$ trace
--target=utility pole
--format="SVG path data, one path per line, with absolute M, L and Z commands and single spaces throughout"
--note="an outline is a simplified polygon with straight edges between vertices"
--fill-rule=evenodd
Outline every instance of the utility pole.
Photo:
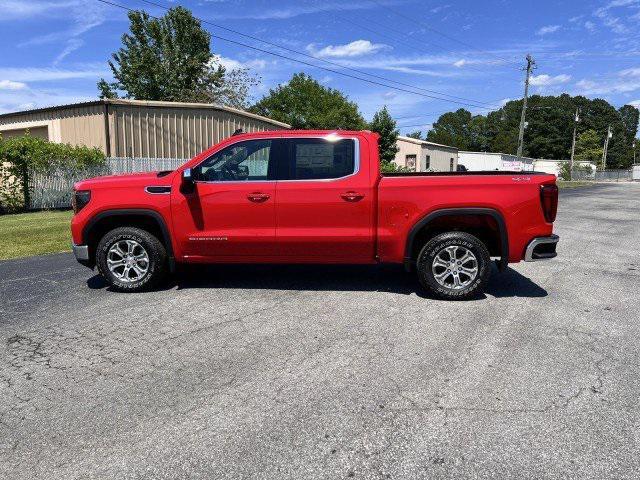
M 518 161 L 521 161 L 523 150 L 523 145 L 525 124 L 527 104 L 528 96 L 528 92 L 531 74 L 535 66 L 535 62 L 532 56 L 529 53 L 526 58 L 527 62 L 526 73 L 525 86 L 523 102 L 520 125 L 518 141 L 517 153 L 517 157 Z
M 573 137 L 571 153 L 570 161 L 570 165 L 569 180 L 573 180 L 572 179 L 574 164 L 574 160 L 576 140 L 577 125 L 580 120 L 579 116 L 580 110 L 578 106 L 574 119 L 574 124 Z
M 636 165 L 636 139 L 634 139 L 632 144 L 633 152 L 633 165 Z
M 603 150 L 602 163 L 602 170 L 605 171 L 606 169 L 606 164 L 608 151 L 608 147 L 610 138 L 612 138 L 613 133 L 611 129 L 611 126 L 609 126 L 608 129 L 604 144 Z

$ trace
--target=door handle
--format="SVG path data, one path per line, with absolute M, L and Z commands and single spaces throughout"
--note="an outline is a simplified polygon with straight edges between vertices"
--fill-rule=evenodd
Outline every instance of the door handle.
M 350 202 L 356 202 L 364 198 L 364 194 L 359 193 L 354 191 L 350 191 L 340 194 L 340 195 L 345 201 Z
M 247 195 L 248 200 L 249 200 L 255 203 L 262 203 L 266 201 L 270 198 L 270 195 L 268 194 L 263 193 L 259 192 L 254 192 Z

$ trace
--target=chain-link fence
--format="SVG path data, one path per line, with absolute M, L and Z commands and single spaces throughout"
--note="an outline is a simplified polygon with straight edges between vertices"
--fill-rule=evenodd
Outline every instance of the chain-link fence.
M 89 178 L 103 175 L 124 174 L 138 172 L 169 170 L 175 169 L 187 160 L 184 159 L 150 158 L 108 158 L 103 166 L 86 169 L 64 168 L 58 168 L 42 173 L 31 172 L 29 176 L 30 200 L 28 208 L 32 210 L 62 208 L 69 207 L 71 203 L 72 190 L 74 183 Z
M 620 182 L 632 180 L 632 170 L 617 170 L 595 171 L 588 172 L 583 169 L 579 170 L 574 170 L 572 173 L 572 180 L 577 181 L 611 182 Z
M 31 173 L 29 177 L 30 193 L 30 202 L 29 209 L 33 210 L 63 208 L 70 206 L 73 184 L 84 179 L 102 175 L 122 174 L 151 171 L 173 170 L 184 163 L 187 159 L 165 158 L 107 158 L 104 166 L 87 169 L 59 168 L 43 173 Z M 618 170 L 596 171 L 575 170 L 572 175 L 573 180 L 586 181 L 604 181 L 619 182 L 632 180 L 632 170 Z

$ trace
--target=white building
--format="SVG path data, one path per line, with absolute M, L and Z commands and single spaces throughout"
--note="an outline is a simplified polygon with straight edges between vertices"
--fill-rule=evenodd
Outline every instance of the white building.
M 459 151 L 459 164 L 464 166 L 470 171 L 533 171 L 549 173 L 559 176 L 561 170 L 562 164 L 569 160 L 541 159 L 536 159 L 528 157 L 523 157 L 519 161 L 516 155 L 499 153 Z M 594 172 L 596 166 L 594 163 L 586 161 L 576 161 L 575 166 L 591 166 Z
M 543 172 L 553 174 L 559 176 L 562 168 L 562 164 L 570 160 L 537 159 L 534 163 L 534 170 L 539 172 Z M 590 166 L 592 171 L 595 172 L 597 167 L 596 163 L 587 161 L 574 161 L 574 167 L 583 167 Z
M 530 171 L 534 169 L 534 158 L 523 157 L 519 161 L 516 155 L 499 153 L 479 152 L 459 151 L 459 165 L 464 165 L 470 171 Z
M 422 172 L 448 172 L 456 171 L 458 163 L 458 148 L 447 146 L 423 140 L 402 136 L 398 136 L 396 145 L 399 149 L 395 156 L 394 163 L 399 166 L 407 168 L 411 171 Z

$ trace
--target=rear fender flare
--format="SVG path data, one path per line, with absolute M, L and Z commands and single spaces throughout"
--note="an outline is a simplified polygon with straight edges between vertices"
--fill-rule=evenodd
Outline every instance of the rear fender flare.
M 499 231 L 501 246 L 501 257 L 498 265 L 500 270 L 506 269 L 509 261 L 509 250 L 508 235 L 505 221 L 501 213 L 494 209 L 490 208 L 452 208 L 448 209 L 442 209 L 434 211 L 419 220 L 411 229 L 407 237 L 405 249 L 404 262 L 405 267 L 408 271 L 412 268 L 414 259 L 412 258 L 412 254 L 415 238 L 420 230 L 434 220 L 440 217 L 449 215 L 462 216 L 487 215 L 492 217 L 496 222 Z

